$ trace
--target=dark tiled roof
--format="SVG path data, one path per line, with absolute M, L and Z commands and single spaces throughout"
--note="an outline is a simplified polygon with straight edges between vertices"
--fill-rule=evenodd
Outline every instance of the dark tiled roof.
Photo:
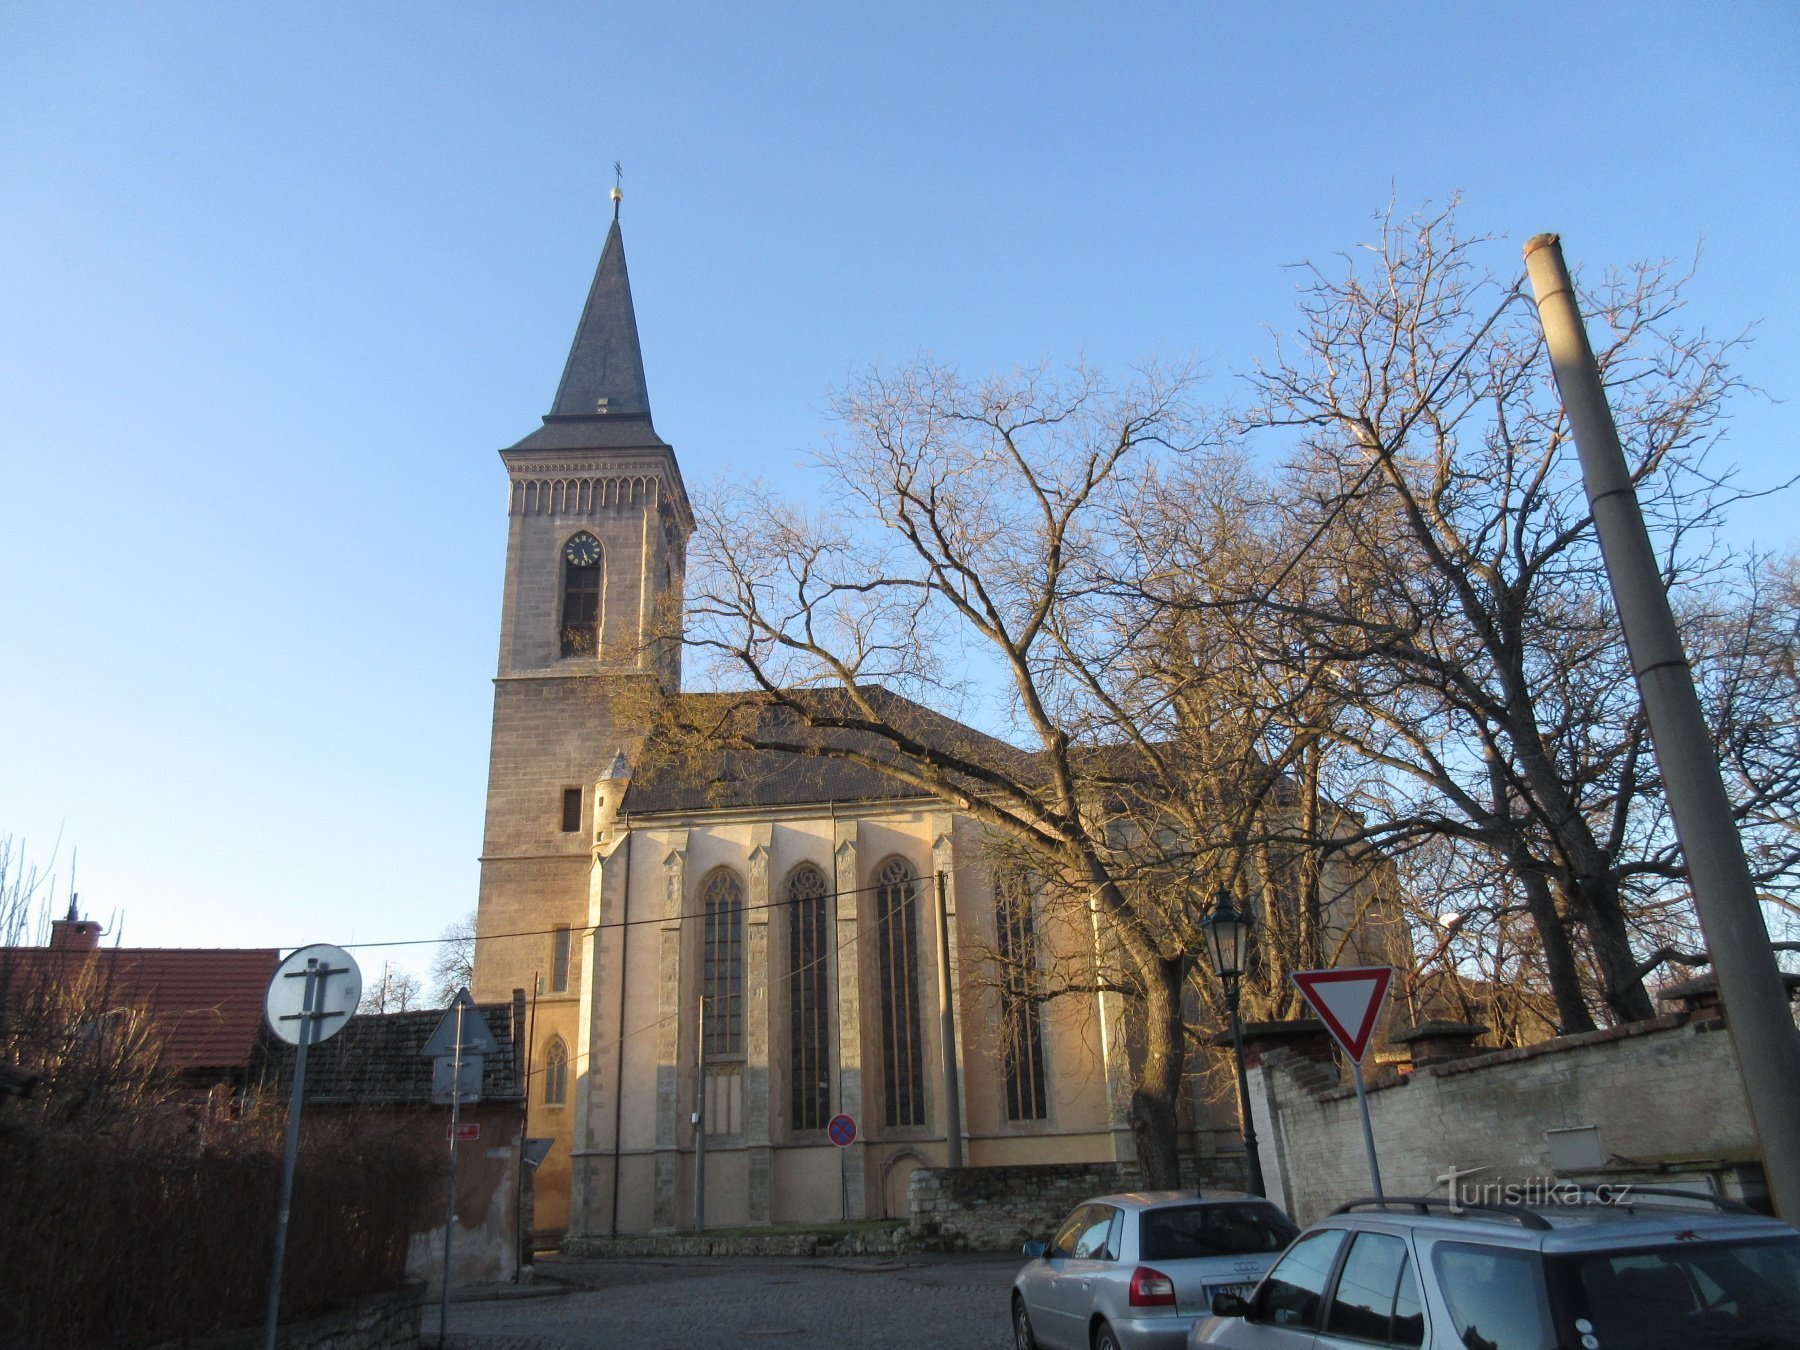
M 167 1068 L 188 1073 L 248 1067 L 263 1018 L 266 989 L 280 959 L 278 951 L 257 949 L 100 949 L 86 952 L 37 948 L 0 950 L 0 982 L 13 996 L 44 981 L 66 982 L 79 977 L 93 980 L 111 1005 L 138 1007 L 147 1013 L 163 1043 L 163 1063 Z
M 682 752 L 653 741 L 645 746 L 623 803 L 624 810 L 636 814 L 841 802 L 918 799 L 930 794 L 876 768 L 821 753 L 735 749 Z M 884 689 L 864 690 L 885 721 L 918 742 L 1009 773 L 1022 782 L 1034 779 L 1034 756 Z M 749 734 L 756 739 L 862 750 L 900 764 L 900 758 L 871 733 L 846 728 L 810 729 L 792 712 L 745 694 L 700 694 L 684 696 L 689 717 L 704 717 L 711 709 L 748 708 L 755 723 Z M 819 690 L 801 695 L 827 717 L 852 717 L 856 714 L 841 691 Z
M 567 452 L 583 450 L 669 449 L 645 416 L 548 417 L 544 424 L 511 447 L 515 451 Z
M 309 1047 L 305 1091 L 307 1104 L 388 1106 L 431 1104 L 433 1061 L 419 1054 L 446 1013 L 441 1009 L 382 1014 L 357 1014 L 327 1042 Z M 499 1046 L 499 1053 L 484 1058 L 482 1082 L 484 1101 L 516 1101 L 524 1098 L 518 1080 L 513 1005 L 503 1003 L 477 1005 Z M 285 1095 L 290 1091 L 296 1048 L 266 1032 L 259 1043 L 259 1075 L 264 1086 Z

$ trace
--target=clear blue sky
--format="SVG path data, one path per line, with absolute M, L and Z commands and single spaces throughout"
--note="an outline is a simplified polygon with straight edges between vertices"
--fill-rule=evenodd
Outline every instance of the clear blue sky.
M 276 945 L 432 937 L 474 903 L 504 542 L 504 475 L 496 455 L 547 411 L 604 232 L 613 159 L 624 161 L 626 237 L 655 418 L 695 484 L 745 468 L 788 480 L 820 432 L 825 393 L 853 370 L 927 349 L 976 370 L 1081 353 L 1110 368 L 1152 355 L 1201 357 L 1219 377 L 1218 396 L 1293 315 L 1293 263 L 1354 247 L 1391 194 L 1403 207 L 1464 191 L 1468 227 L 1503 234 L 1493 265 L 1510 269 L 1530 233 L 1560 230 L 1572 262 L 1588 268 L 1704 251 L 1691 317 L 1720 333 L 1761 324 L 1742 369 L 1776 400 L 1741 403 L 1727 454 L 1761 481 L 1800 466 L 1799 6 L 1786 3 L 1328 4 L 71 4 L 0 4 L 0 835 L 78 848 L 85 909 L 123 917 L 128 945 Z M 1793 498 L 1743 514 L 1742 535 L 1779 548 L 1800 543 Z

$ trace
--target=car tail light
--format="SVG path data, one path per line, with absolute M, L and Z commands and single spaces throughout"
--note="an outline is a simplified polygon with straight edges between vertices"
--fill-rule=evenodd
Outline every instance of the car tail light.
M 1166 1275 L 1150 1267 L 1140 1266 L 1134 1270 L 1130 1280 L 1128 1301 L 1131 1306 L 1174 1306 L 1177 1302 L 1173 1281 Z

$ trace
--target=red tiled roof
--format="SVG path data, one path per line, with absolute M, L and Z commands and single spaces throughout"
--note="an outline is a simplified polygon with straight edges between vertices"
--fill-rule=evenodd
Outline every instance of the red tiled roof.
M 111 1004 L 144 1009 L 163 1040 L 164 1066 L 176 1072 L 247 1067 L 263 1019 L 266 988 L 281 958 L 274 949 L 101 949 L 88 952 L 15 948 L 0 950 L 0 979 L 14 991 L 46 981 L 70 979 L 93 961 Z

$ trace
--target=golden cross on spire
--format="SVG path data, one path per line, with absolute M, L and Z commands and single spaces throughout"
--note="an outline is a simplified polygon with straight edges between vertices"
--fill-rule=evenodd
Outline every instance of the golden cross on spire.
M 613 167 L 615 178 L 615 184 L 610 194 L 613 205 L 614 218 L 615 222 L 618 220 L 621 200 L 622 200 L 622 167 L 619 161 L 615 160 Z

